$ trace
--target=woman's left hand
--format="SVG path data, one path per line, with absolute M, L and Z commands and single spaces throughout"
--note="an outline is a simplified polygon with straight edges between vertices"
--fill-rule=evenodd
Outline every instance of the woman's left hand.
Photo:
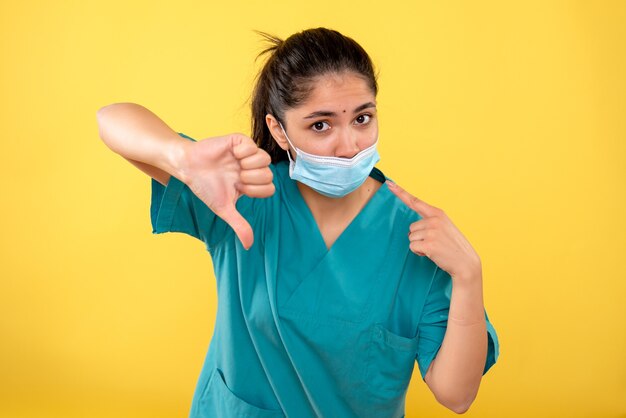
M 420 256 L 427 256 L 442 269 L 449 273 L 453 279 L 470 280 L 482 277 L 482 268 L 480 258 L 471 245 L 443 211 L 413 196 L 396 184 L 387 179 L 389 189 L 397 196 L 410 208 L 423 217 L 410 225 L 409 238 L 411 251 Z

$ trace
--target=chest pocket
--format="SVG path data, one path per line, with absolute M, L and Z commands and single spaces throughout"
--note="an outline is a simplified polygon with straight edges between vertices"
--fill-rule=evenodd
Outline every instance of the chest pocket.
M 371 260 L 343 259 L 340 265 L 349 265 L 354 273 L 333 270 L 332 266 L 339 253 L 327 253 L 332 256 L 317 265 L 279 309 L 280 315 L 298 334 L 294 341 L 306 341 L 294 349 L 299 353 L 309 350 L 332 353 L 328 358 L 333 365 L 327 369 L 335 373 L 335 380 L 344 382 L 341 387 L 336 388 L 343 402 L 350 405 L 351 411 L 359 417 L 377 418 L 401 417 L 404 413 L 406 393 L 414 368 L 418 345 L 418 335 L 409 337 L 393 332 L 384 325 L 389 313 L 389 307 L 393 304 L 404 263 L 400 255 L 407 243 L 402 242 L 386 242 L 385 250 Z M 311 364 L 316 357 L 309 357 L 303 364 Z M 399 262 L 389 262 L 385 260 L 396 260 Z
M 372 217 L 372 223 L 339 238 L 321 260 L 307 272 L 287 297 L 277 304 L 278 316 L 282 317 L 283 335 L 288 335 L 284 342 L 290 347 L 299 370 L 314 368 L 310 376 L 304 371 L 301 376 L 333 393 L 351 412 L 332 414 L 328 416 L 355 416 L 371 418 L 403 417 L 406 391 L 414 369 L 418 337 L 393 332 L 387 327 L 392 307 L 397 306 L 400 281 L 406 274 L 406 259 L 411 255 L 405 233 L 396 233 L 407 230 L 413 218 L 404 216 L 402 212 L 390 210 L 385 216 Z M 278 281 L 282 272 L 278 269 Z
M 325 319 L 320 321 L 310 316 L 293 316 L 286 314 L 283 318 L 283 336 L 288 336 L 287 340 L 292 353 L 292 358 L 301 378 L 313 388 L 322 388 L 325 394 L 338 400 L 333 404 L 333 411 L 324 416 L 355 416 L 367 418 L 381 418 L 400 417 L 404 416 L 406 393 L 414 368 L 418 336 L 408 338 L 392 332 L 379 322 L 371 323 L 365 322 L 359 325 Z M 318 404 L 327 407 L 331 404 L 328 399 L 321 396 L 322 400 Z M 348 409 L 339 411 L 342 406 Z
M 377 407 L 381 407 L 387 411 L 396 411 L 399 415 L 404 409 L 405 396 L 414 368 L 418 345 L 419 330 L 415 337 L 407 337 L 399 335 L 389 330 L 381 323 L 374 323 L 370 329 L 370 338 L 367 353 L 365 380 L 371 395 L 371 400 Z

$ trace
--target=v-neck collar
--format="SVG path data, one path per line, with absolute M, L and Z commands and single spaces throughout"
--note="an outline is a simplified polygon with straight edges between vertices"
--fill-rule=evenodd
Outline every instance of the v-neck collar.
M 288 172 L 288 161 L 281 161 L 280 164 L 285 164 L 284 171 L 285 175 L 284 182 L 286 186 L 290 189 L 288 196 L 293 196 L 294 200 L 293 204 L 297 205 L 307 219 L 312 230 L 311 239 L 316 241 L 314 245 L 320 248 L 323 256 L 329 253 L 346 238 L 343 238 L 366 219 L 369 212 L 375 210 L 380 201 L 384 201 L 391 192 L 388 188 L 386 181 L 387 178 L 380 169 L 373 167 L 369 176 L 383 183 L 370 198 L 357 214 L 334 241 L 330 248 L 327 247 L 320 229 L 309 207 L 303 197 L 296 183 L 296 180 L 290 178 Z

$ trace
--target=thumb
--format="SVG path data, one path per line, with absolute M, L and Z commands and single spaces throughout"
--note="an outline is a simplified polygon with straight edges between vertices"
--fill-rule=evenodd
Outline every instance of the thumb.
M 252 245 L 254 240 L 252 228 L 245 218 L 239 213 L 234 205 L 230 205 L 218 214 L 227 224 L 231 226 L 245 249 L 248 250 Z

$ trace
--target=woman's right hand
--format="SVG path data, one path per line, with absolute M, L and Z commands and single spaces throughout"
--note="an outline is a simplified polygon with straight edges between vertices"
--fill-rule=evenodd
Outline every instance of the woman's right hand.
M 274 192 L 273 175 L 269 167 L 272 159 L 267 152 L 259 148 L 251 138 L 238 132 L 228 135 L 209 138 L 195 142 L 191 141 L 184 141 L 184 150 L 180 169 L 181 179 L 191 190 L 198 197 L 217 215 L 231 226 L 245 248 L 249 249 L 254 241 L 252 228 L 246 220 L 237 210 L 235 204 L 239 197 L 244 194 L 248 196 L 261 198 L 271 196 Z

